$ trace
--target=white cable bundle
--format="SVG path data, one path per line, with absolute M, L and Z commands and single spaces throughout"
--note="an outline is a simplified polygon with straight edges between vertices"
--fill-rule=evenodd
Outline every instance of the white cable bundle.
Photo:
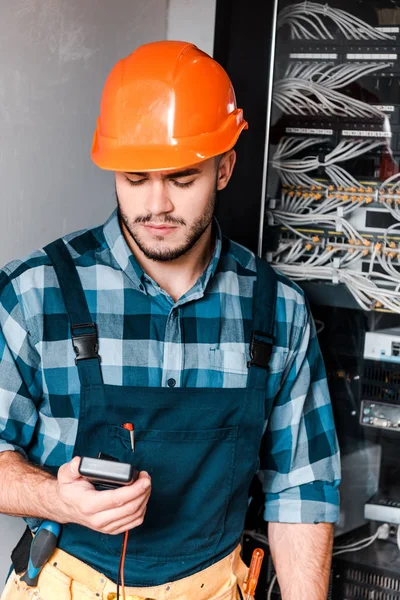
M 316 156 L 309 156 L 299 159 L 290 158 L 297 153 L 311 146 L 323 144 L 327 141 L 323 138 L 307 138 L 283 137 L 280 142 L 271 163 L 278 172 L 282 183 L 289 186 L 303 187 L 305 193 L 311 188 L 319 187 L 323 190 L 327 190 L 329 185 L 312 178 L 307 173 L 323 166 L 326 176 L 336 188 L 351 188 L 362 189 L 362 185 L 357 179 L 336 163 L 355 158 L 387 144 L 382 140 L 371 141 L 367 140 L 343 140 L 330 152 L 324 158 L 323 162 Z M 390 209 L 397 214 L 397 207 Z M 298 199 L 302 201 L 303 196 L 299 194 Z
M 400 187 L 400 172 L 396 173 L 388 178 L 382 182 L 380 186 L 380 190 L 382 190 L 390 185 L 392 190 L 395 190 L 399 185 Z
M 273 161 L 274 160 L 281 160 L 287 158 L 296 154 L 309 147 L 320 143 L 326 140 L 319 138 L 303 138 L 287 136 L 280 139 Z
M 400 173 L 396 173 L 381 183 L 379 190 L 379 200 L 385 207 L 388 211 L 396 220 L 400 221 L 400 205 L 399 201 L 400 197 L 400 192 L 398 189 L 400 185 Z
M 397 220 L 400 221 L 400 208 L 398 205 L 393 207 L 389 203 L 389 199 L 383 199 L 382 203 L 387 211 Z
M 300 226 L 304 227 L 311 226 L 316 224 L 328 226 L 334 229 L 340 229 L 349 238 L 358 240 L 362 243 L 364 239 L 352 225 L 345 219 L 336 215 L 331 215 L 320 212 L 308 213 L 303 215 L 301 214 L 284 212 L 277 210 L 275 210 L 272 215 L 274 220 L 292 231 L 294 227 Z
M 324 19 L 332 21 L 338 28 L 347 40 L 390 40 L 394 38 L 388 34 L 377 30 L 360 19 L 345 11 L 331 7 L 327 4 L 322 4 L 306 1 L 301 3 L 289 6 L 281 11 L 278 20 L 278 28 L 286 24 L 290 26 L 292 39 L 323 40 L 334 40 L 333 36 L 324 23 Z
M 339 143 L 332 151 L 326 154 L 323 163 L 320 162 L 317 156 L 312 156 L 301 159 L 283 160 L 288 159 L 303 150 L 309 147 L 326 142 L 323 138 L 299 138 L 289 136 L 281 138 L 272 161 L 273 166 L 279 169 L 300 171 L 305 172 L 319 167 L 333 164 L 337 162 L 342 162 L 359 156 L 376 148 L 385 144 L 385 140 L 351 139 L 343 139 Z
M 300 220 L 295 222 L 304 223 L 301 219 L 307 220 L 306 217 L 338 215 L 338 208 L 344 215 L 348 215 L 363 206 L 367 201 L 367 196 L 364 196 L 364 199 L 354 202 L 350 199 L 343 199 L 343 196 L 337 195 L 332 198 L 327 198 L 321 202 L 315 202 L 314 198 L 308 194 L 299 192 L 291 197 L 284 192 L 277 211 L 272 213 L 274 216 L 277 212 L 281 218 L 289 217 L 294 219 L 296 214 Z
M 335 65 L 329 62 L 318 62 L 314 63 L 294 62 L 290 63 L 285 73 L 284 79 L 291 78 L 301 79 L 319 84 L 332 89 L 339 89 L 344 87 L 363 77 L 367 76 L 382 70 L 392 68 L 394 64 L 387 62 L 367 62 L 355 62 Z
M 390 138 L 390 124 L 387 115 L 379 108 L 349 97 L 338 91 L 364 77 L 392 68 L 392 63 L 365 60 L 338 64 L 326 61 L 291 62 L 283 79 L 274 83 L 273 102 L 285 114 L 297 116 L 322 116 L 330 118 L 361 119 L 378 119 L 386 136 L 379 138 L 343 138 L 336 147 L 320 155 L 320 150 L 331 138 L 318 137 L 300 138 L 286 137 L 281 140 L 271 162 L 278 173 L 283 185 L 281 200 L 274 202 L 268 215 L 269 222 L 279 224 L 290 232 L 291 239 L 281 239 L 278 249 L 273 254 L 272 264 L 293 280 L 318 280 L 344 284 L 363 310 L 383 308 L 400 314 L 400 245 L 387 239 L 388 232 L 397 228 L 400 232 L 400 188 L 400 173 L 388 179 L 372 194 L 364 190 L 364 186 L 339 164 L 387 145 L 386 135 Z M 334 40 L 332 24 L 336 26 L 347 40 L 393 40 L 392 36 L 373 27 L 347 12 L 314 2 L 307 1 L 286 7 L 279 15 L 278 28 L 286 24 L 290 27 L 292 39 L 305 40 Z M 378 200 L 399 223 L 387 229 L 383 243 L 374 244 L 360 233 L 346 218 L 358 208 L 374 200 Z M 315 229 L 316 225 L 342 234 L 342 240 L 331 243 L 306 231 Z M 328 182 L 322 183 L 315 179 L 314 172 L 322 170 Z M 366 273 L 361 272 L 360 261 L 369 261 Z M 318 152 L 310 150 L 313 146 L 319 146 Z M 299 152 L 305 155 L 299 159 Z
M 301 264 L 287 264 L 280 262 L 272 262 L 273 266 L 292 279 L 297 281 L 306 280 L 319 280 L 332 281 L 345 284 L 362 309 L 369 311 L 377 307 L 377 304 L 384 308 L 400 314 L 400 292 L 398 288 L 394 290 L 382 288 L 366 276 L 345 266 L 342 268 L 336 268 L 332 266 L 325 266 Z M 397 282 L 400 288 L 400 279 L 396 279 L 393 275 L 379 273 L 375 272 L 373 277 L 379 279 L 385 282 Z
M 302 262 L 296 262 L 311 249 L 315 239 L 308 237 L 290 226 L 287 228 L 298 236 L 297 240 L 281 240 L 278 248 L 273 254 L 272 264 L 283 273 L 295 280 L 322 280 L 345 284 L 362 309 L 369 310 L 379 307 L 393 311 L 400 314 L 400 272 L 393 263 L 394 255 L 398 268 L 400 268 L 400 248 L 393 250 L 388 246 L 387 231 L 384 237 L 384 245 L 376 244 L 371 253 L 368 273 L 364 274 L 351 268 L 361 259 L 365 259 L 365 254 L 370 251 L 363 245 L 356 246 L 344 243 L 327 243 L 326 247 L 322 244 L 315 244 L 314 250 L 308 258 Z M 390 227 L 388 231 L 396 229 L 400 232 L 400 223 Z M 304 238 L 310 243 L 306 245 Z M 337 252 L 342 251 L 339 258 Z M 374 269 L 376 263 L 379 270 Z
M 388 117 L 377 107 L 347 96 L 324 84 L 295 77 L 289 77 L 276 82 L 273 91 L 273 102 L 284 114 L 301 115 L 319 115 L 358 118 L 378 118 L 383 120 Z
M 325 155 L 323 163 L 318 156 L 309 156 L 299 159 L 289 158 L 310 146 L 323 143 L 324 139 L 310 138 L 306 139 L 285 137 L 280 142 L 272 160 L 273 167 L 279 171 L 282 181 L 287 184 L 296 185 L 318 185 L 316 181 L 305 174 L 322 166 L 327 175 L 335 186 L 339 187 L 362 186 L 359 182 L 336 163 L 355 158 L 386 144 L 384 140 L 371 141 L 362 139 L 358 140 L 341 140 L 333 150 Z M 304 183 L 304 176 L 308 177 L 308 184 Z

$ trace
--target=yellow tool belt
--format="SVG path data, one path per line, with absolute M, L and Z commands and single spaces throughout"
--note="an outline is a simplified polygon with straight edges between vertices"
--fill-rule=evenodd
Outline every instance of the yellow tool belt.
M 115 600 L 117 596 L 116 585 L 110 580 L 81 561 L 57 548 L 50 561 L 45 566 L 40 575 L 37 587 L 33 588 L 27 587 L 14 572 L 10 575 L 0 600 Z M 244 579 L 247 573 L 247 568 L 240 557 L 240 547 L 237 547 L 230 555 L 204 570 L 185 578 L 159 586 L 141 588 L 133 587 L 125 587 L 125 600 L 237 600 L 238 596 L 237 587 L 238 583 L 242 587 Z M 122 590 L 119 595 L 122 600 Z

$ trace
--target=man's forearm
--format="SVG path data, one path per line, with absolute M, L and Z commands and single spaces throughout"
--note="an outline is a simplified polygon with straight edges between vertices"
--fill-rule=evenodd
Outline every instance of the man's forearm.
M 57 482 L 56 478 L 25 460 L 19 452 L 7 451 L 0 453 L 0 513 L 16 516 L 29 517 L 37 517 L 52 520 L 57 520 Z
M 328 591 L 333 541 L 333 525 L 325 523 L 315 524 L 302 524 L 270 523 L 268 533 L 270 549 L 274 563 L 281 591 L 282 600 L 326 600 Z

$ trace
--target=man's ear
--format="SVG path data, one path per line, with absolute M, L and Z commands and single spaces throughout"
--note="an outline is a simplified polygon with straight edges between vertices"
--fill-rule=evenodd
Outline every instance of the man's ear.
M 232 175 L 233 171 L 236 161 L 236 154 L 235 150 L 231 149 L 220 157 L 219 158 L 219 163 L 217 173 L 217 190 L 223 190 L 227 185 Z

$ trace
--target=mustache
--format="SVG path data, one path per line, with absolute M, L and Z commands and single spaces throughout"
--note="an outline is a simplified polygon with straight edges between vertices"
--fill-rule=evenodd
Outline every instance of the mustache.
M 182 219 L 170 215 L 166 215 L 161 219 L 153 217 L 154 216 L 150 214 L 145 216 L 139 216 L 135 218 L 134 223 L 142 223 L 140 224 L 151 223 L 155 225 L 171 224 L 182 225 L 186 225 L 186 222 Z

